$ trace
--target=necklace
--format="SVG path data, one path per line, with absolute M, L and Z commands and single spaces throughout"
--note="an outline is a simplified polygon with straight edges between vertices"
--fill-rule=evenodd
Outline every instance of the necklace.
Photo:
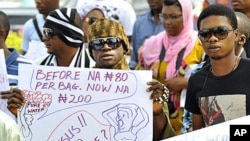
M 238 60 L 240 57 L 238 55 L 235 60 L 233 68 L 231 72 L 235 70 L 237 66 Z
M 236 69 L 238 61 L 240 57 L 238 55 L 235 60 L 234 65 L 231 72 L 232 72 Z M 212 72 L 213 72 L 212 67 L 211 65 L 210 70 Z

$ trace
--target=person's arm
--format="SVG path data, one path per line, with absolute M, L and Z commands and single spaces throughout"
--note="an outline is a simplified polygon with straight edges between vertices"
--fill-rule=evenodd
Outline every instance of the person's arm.
M 193 130 L 197 130 L 202 128 L 204 124 L 203 125 L 203 120 L 202 115 L 194 114 L 192 114 L 192 126 Z
M 184 78 L 177 77 L 173 78 L 170 79 L 166 80 L 165 79 L 165 84 L 170 91 L 173 92 L 178 93 L 182 91 L 180 90 L 187 88 L 188 84 L 188 78 Z
M 18 111 L 17 109 L 21 107 L 24 104 L 25 100 L 22 94 L 22 91 L 20 89 L 16 88 L 14 88 L 9 96 L 8 99 L 7 103 L 8 105 L 7 107 L 11 113 L 17 117 L 17 111 Z
M 162 137 L 163 131 L 165 126 L 168 126 L 167 120 L 165 115 L 162 109 L 161 111 L 160 111 L 157 113 L 153 113 L 153 130 L 154 128 L 153 132 L 154 130 L 153 135 L 154 135 L 153 140 L 160 140 Z
M 150 97 L 153 101 L 153 140 L 156 141 L 174 136 L 175 134 L 174 130 L 173 129 L 169 120 L 169 113 L 167 105 L 165 102 L 168 100 L 168 89 L 162 84 L 158 81 L 153 81 L 146 83 L 151 86 L 148 89 L 147 87 L 147 92 L 152 92 L 151 96 Z
M 169 113 L 168 109 L 167 104 L 164 104 L 163 110 L 158 113 L 154 113 L 153 118 L 153 127 L 154 131 L 153 136 L 154 134 L 153 140 L 156 141 L 163 139 L 166 139 L 171 137 L 176 136 L 175 130 L 172 127 L 171 123 L 169 119 Z

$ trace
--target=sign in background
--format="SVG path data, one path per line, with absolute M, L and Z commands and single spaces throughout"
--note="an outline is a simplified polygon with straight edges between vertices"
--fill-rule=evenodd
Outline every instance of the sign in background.
M 0 61 L 1 59 L 0 66 L 0 92 L 3 91 L 5 91 L 10 90 L 9 83 L 8 79 L 6 66 L 4 53 L 3 49 L 0 49 Z M 0 110 L 1 110 L 6 113 L 10 115 L 13 115 L 8 111 L 7 106 L 7 100 L 5 99 L 1 99 L 1 94 L 0 96 Z
M 18 123 L 26 141 L 93 141 L 132 140 L 137 141 L 152 140 L 152 101 L 149 99 L 151 94 L 146 92 L 147 87 L 146 82 L 151 81 L 152 71 L 132 71 L 97 69 L 89 69 L 47 66 L 29 65 L 22 64 L 19 68 L 19 87 L 24 93 L 26 100 L 26 104 L 19 110 Z

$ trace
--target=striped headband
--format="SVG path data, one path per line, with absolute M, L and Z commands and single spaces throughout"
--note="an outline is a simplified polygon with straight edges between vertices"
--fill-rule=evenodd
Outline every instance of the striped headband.
M 68 8 L 60 8 L 62 9 L 57 9 L 53 11 L 47 16 L 44 26 L 44 28 L 51 28 L 62 41 L 68 45 L 74 47 L 78 47 L 82 46 L 83 40 L 83 32 L 80 26 L 82 25 L 76 25 L 75 21 L 79 21 L 81 20 L 80 17 L 77 12 L 76 9 Z M 75 20 L 75 18 L 79 18 L 79 20 Z

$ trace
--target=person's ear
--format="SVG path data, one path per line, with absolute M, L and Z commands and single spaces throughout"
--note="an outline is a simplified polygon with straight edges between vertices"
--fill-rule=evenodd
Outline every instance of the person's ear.
M 238 42 L 240 45 L 244 45 L 246 41 L 246 35 L 242 34 L 241 34 L 239 38 Z

